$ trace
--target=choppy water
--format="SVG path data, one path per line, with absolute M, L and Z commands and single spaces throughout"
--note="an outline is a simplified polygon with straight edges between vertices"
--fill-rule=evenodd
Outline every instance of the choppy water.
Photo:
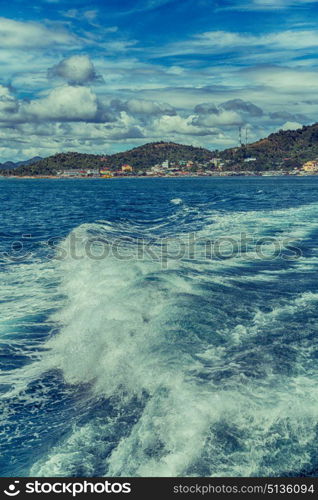
M 0 182 L 2 278 L 0 344 L 0 470 L 2 476 L 244 476 L 317 475 L 318 372 L 317 299 L 318 178 L 302 178 L 189 179 L 65 180 L 4 180 Z M 243 235 L 249 243 L 237 246 Z

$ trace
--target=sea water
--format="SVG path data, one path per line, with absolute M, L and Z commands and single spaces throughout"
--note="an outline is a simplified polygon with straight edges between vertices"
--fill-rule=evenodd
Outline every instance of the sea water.
M 0 181 L 1 224 L 0 429 L 0 475 L 8 476 L 317 476 L 318 372 L 317 302 L 318 178 L 280 178 L 224 178 L 81 180 L 4 180 Z

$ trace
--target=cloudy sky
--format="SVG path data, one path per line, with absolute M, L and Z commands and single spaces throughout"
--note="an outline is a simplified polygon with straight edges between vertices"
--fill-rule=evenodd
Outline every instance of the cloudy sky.
M 152 141 L 165 140 L 220 149 L 237 145 L 239 126 L 247 131 L 248 140 L 252 141 L 281 129 L 295 128 L 318 121 L 318 80 L 317 76 L 318 18 L 318 0 L 90 0 L 40 0 L 26 4 L 25 0 L 1 1 L 0 34 L 0 161 L 26 159 L 36 155 L 45 156 L 62 151 L 105 153 L 120 151 Z

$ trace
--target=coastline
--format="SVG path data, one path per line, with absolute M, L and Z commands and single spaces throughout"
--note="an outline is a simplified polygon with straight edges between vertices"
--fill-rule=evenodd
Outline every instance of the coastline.
M 129 179 L 188 179 L 199 178 L 203 179 L 210 178 L 244 178 L 249 177 L 253 178 L 268 177 L 272 178 L 273 177 L 316 177 L 318 174 L 313 172 L 307 173 L 300 172 L 296 173 L 278 172 L 280 173 L 260 173 L 242 172 L 240 173 L 229 173 L 202 175 L 184 175 L 176 176 L 162 175 L 132 176 L 134 175 L 126 176 L 117 176 L 105 178 L 101 177 L 81 177 L 47 176 L 0 176 L 0 180 L 44 180 L 42 179 L 51 180 L 98 180 L 105 181 Z

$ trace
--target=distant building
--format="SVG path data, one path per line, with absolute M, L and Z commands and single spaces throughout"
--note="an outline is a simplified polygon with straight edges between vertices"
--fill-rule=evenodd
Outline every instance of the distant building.
M 246 163 L 250 162 L 254 162 L 257 161 L 257 158 L 253 157 L 248 157 L 250 158 L 245 158 L 244 161 Z
M 82 171 L 84 175 L 85 176 L 92 177 L 99 176 L 100 171 L 98 170 L 100 169 L 87 169 Z
M 318 171 L 318 161 L 309 161 L 305 163 L 302 168 L 303 168 L 304 171 L 309 172 Z
M 82 171 L 78 169 L 70 169 L 68 170 L 60 171 L 60 175 L 66 177 L 81 177 L 82 175 Z
M 216 167 L 220 167 L 219 166 L 221 162 L 221 159 L 217 157 L 213 158 L 210 161 L 211 164 Z
M 112 173 L 109 169 L 103 168 L 101 169 L 100 170 L 100 177 L 105 178 L 110 178 L 112 177 Z
M 160 166 L 154 166 L 150 168 L 150 171 L 153 173 L 161 173 L 162 171 L 162 167 Z
M 99 176 L 99 169 L 69 169 L 60 172 L 60 176 L 72 178 L 77 177 L 92 177 Z
M 133 172 L 133 167 L 131 165 L 125 164 L 123 166 L 122 164 L 121 171 L 124 172 Z
M 169 168 L 169 160 L 164 160 L 166 161 L 162 162 L 161 166 L 163 167 L 161 168 Z

